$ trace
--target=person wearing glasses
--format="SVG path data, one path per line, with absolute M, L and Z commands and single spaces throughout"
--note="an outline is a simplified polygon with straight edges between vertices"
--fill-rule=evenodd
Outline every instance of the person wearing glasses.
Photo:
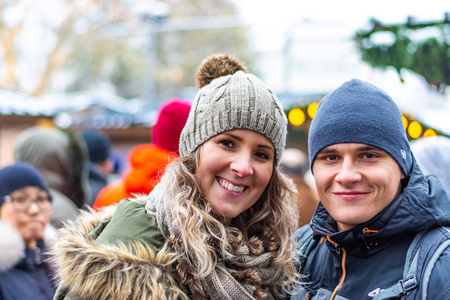
M 31 299 L 38 300 L 47 300 L 53 298 L 55 290 L 49 268 L 46 262 L 46 252 L 52 240 L 56 235 L 56 230 L 49 225 L 52 210 L 50 193 L 47 185 L 43 177 L 35 167 L 27 163 L 20 162 L 0 169 L 0 300 L 12 300 L 16 299 L 25 300 Z

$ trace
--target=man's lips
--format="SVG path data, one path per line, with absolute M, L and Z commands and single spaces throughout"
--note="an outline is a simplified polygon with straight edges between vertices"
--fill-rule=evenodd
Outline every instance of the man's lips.
M 370 192 L 352 191 L 347 192 L 343 191 L 341 192 L 333 192 L 333 194 L 343 199 L 349 199 L 349 200 L 353 199 L 357 199 L 365 196 L 369 194 Z

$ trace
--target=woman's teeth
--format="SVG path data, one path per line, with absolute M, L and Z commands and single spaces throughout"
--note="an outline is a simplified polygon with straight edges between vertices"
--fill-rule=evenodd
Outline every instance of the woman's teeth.
M 245 186 L 236 186 L 229 182 L 225 180 L 221 179 L 220 178 L 219 182 L 222 187 L 228 190 L 239 193 L 242 192 L 245 188 Z

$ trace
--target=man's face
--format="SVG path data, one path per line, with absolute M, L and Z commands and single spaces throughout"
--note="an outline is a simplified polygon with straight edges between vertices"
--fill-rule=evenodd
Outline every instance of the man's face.
M 369 220 L 382 210 L 401 193 L 401 180 L 405 177 L 396 161 L 385 151 L 370 145 L 355 143 L 343 143 L 329 146 L 321 150 L 314 160 L 313 169 L 316 185 L 320 201 L 336 222 L 340 231 L 350 229 Z

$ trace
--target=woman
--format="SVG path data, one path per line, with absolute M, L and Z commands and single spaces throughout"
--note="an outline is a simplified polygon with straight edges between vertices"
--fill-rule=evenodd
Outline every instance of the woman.
M 0 169 L 0 294 L 0 299 L 5 300 L 51 300 L 55 292 L 48 266 L 44 261 L 46 257 L 44 253 L 52 240 L 56 236 L 56 232 L 49 225 L 52 210 L 50 193 L 45 180 L 36 168 L 26 163 L 17 163 Z
M 87 149 L 84 143 L 78 135 L 55 128 L 41 127 L 33 127 L 24 131 L 16 138 L 14 151 L 16 161 L 26 162 L 36 167 L 43 175 L 48 184 L 53 197 L 52 205 L 53 209 L 53 213 L 51 219 L 51 223 L 54 227 L 59 228 L 63 226 L 64 222 L 75 219 L 79 214 L 79 210 L 85 206 L 85 204 L 90 197 L 90 189 L 88 181 L 88 154 Z
M 295 283 L 297 275 L 292 261 L 294 249 L 293 234 L 298 223 L 295 202 L 295 189 L 292 183 L 278 171 L 277 167 L 285 145 L 286 131 L 286 117 L 275 94 L 253 75 L 245 73 L 246 69 L 239 61 L 226 55 L 215 55 L 206 59 L 199 68 L 197 79 L 200 88 L 180 138 L 180 158 L 170 164 L 160 182 L 145 200 L 122 200 L 114 211 L 101 214 L 86 214 L 75 224 L 63 230 L 54 252 L 60 285 L 55 299 L 155 299 L 264 299 L 277 297 Z

